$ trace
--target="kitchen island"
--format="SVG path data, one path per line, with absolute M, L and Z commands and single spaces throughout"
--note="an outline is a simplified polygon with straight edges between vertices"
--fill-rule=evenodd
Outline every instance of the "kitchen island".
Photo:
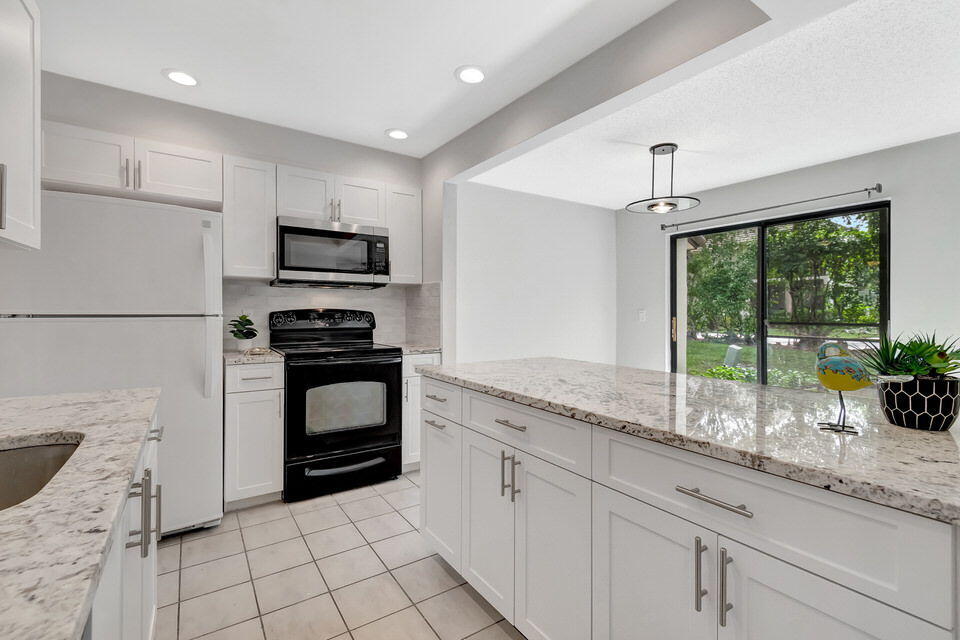
M 59 470 L 39 492 L 20 503 L 0 511 L 0 637 L 21 640 L 72 640 L 82 636 L 96 597 L 104 601 L 104 611 L 119 610 L 97 593 L 110 557 L 124 549 L 128 531 L 123 513 L 133 481 L 140 479 L 137 473 L 150 432 L 154 428 L 160 389 L 129 389 L 98 392 L 0 399 L 0 451 L 51 444 L 79 445 Z M 138 617 L 138 623 L 153 624 Z
M 956 626 L 955 525 L 960 517 L 960 449 L 951 433 L 919 432 L 888 425 L 870 393 L 848 399 L 848 421 L 862 432 L 858 437 L 820 431 L 816 423 L 836 417 L 836 396 L 570 360 L 542 358 L 419 368 L 423 379 L 423 531 L 428 540 L 483 596 L 530 638 L 627 638 L 640 626 L 656 631 L 649 637 L 811 637 L 850 638 L 952 638 Z M 793 636 L 783 626 L 784 620 L 802 621 Z

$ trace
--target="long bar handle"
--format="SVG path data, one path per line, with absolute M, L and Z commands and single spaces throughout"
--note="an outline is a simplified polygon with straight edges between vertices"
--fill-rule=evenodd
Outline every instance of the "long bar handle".
M 130 184 L 130 160 L 128 156 L 124 161 L 123 171 L 124 173 L 124 187 L 129 188 Z
M 432 394 L 426 394 L 425 397 L 431 400 L 438 402 L 443 403 L 447 402 L 447 398 L 442 397 Z
M 507 427 L 521 432 L 525 432 L 527 430 L 527 426 L 523 425 L 518 425 L 513 423 L 506 419 L 495 419 L 494 422 Z
M 241 376 L 241 381 L 245 381 L 266 380 L 271 379 L 275 376 L 271 375 L 267 375 L 263 376 L 253 376 L 245 377 Z
M 729 556 L 726 548 L 720 547 L 720 569 L 719 592 L 719 625 L 726 628 L 727 622 L 727 614 L 734 608 L 734 604 L 727 602 L 728 590 L 727 566 L 733 562 L 733 558 Z
M 139 546 L 141 558 L 147 558 L 149 553 L 151 530 L 152 508 L 151 502 L 152 492 L 152 471 L 149 468 L 145 469 L 140 483 L 134 486 L 139 485 L 140 491 L 130 493 L 129 497 L 140 497 L 141 525 L 139 530 L 130 531 L 131 535 L 139 534 L 141 539 L 137 542 L 128 542 L 125 547 L 130 548 Z
M 404 400 L 406 403 L 409 399 L 409 379 L 405 379 L 407 380 L 404 380 Z
M 708 594 L 708 590 L 702 587 L 702 554 L 708 550 L 708 546 L 703 544 L 701 537 L 695 536 L 695 546 L 694 550 L 695 556 L 695 582 L 694 586 L 695 596 L 695 612 L 702 612 L 702 598 Z
M 505 464 L 507 459 L 513 459 L 513 456 L 506 456 L 505 450 L 501 450 L 500 463 L 500 486 L 501 484 L 500 493 L 501 497 L 506 496 L 506 489 L 511 488 L 510 484 L 506 483 L 506 477 Z
M 430 419 L 425 419 L 424 421 L 425 423 L 441 430 L 445 429 L 446 425 L 442 423 L 440 423 Z
M 515 455 L 510 457 L 514 460 L 512 460 L 511 469 L 511 502 L 515 502 L 516 495 L 520 493 L 520 489 L 516 488 L 516 467 L 520 465 L 521 461 L 516 459 L 516 455 Z
M 159 543 L 162 537 L 162 484 L 159 482 L 156 486 L 156 492 L 155 496 L 156 502 L 157 523 L 155 529 L 156 539 Z
M 746 504 L 735 505 L 725 502 L 702 493 L 698 486 L 692 489 L 684 487 L 680 485 L 676 485 L 675 490 L 680 493 L 732 512 L 747 518 L 753 518 L 754 514 L 746 508 Z
M 142 161 L 137 159 L 136 165 L 136 169 L 134 177 L 134 189 L 142 189 Z
M 336 220 L 336 212 L 335 199 L 331 197 L 330 202 L 330 209 L 331 207 L 330 216 L 330 221 L 335 222 Z
M 7 174 L 7 165 L 3 163 L 0 163 L 0 230 L 6 229 L 6 198 L 7 188 L 6 184 Z

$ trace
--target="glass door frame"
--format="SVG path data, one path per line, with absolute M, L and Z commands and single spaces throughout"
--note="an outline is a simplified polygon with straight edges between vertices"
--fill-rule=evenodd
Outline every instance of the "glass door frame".
M 719 227 L 710 227 L 687 232 L 671 234 L 668 239 L 670 266 L 670 325 L 668 335 L 671 347 L 670 365 L 672 373 L 677 373 L 679 337 L 677 333 L 678 322 L 677 313 L 678 306 L 677 293 L 677 241 L 684 238 L 751 228 L 757 228 L 757 299 L 756 319 L 758 383 L 766 385 L 768 377 L 767 339 L 768 335 L 767 308 L 767 296 L 766 233 L 768 228 L 791 222 L 796 222 L 878 211 L 880 216 L 879 232 L 880 236 L 880 313 L 879 330 L 883 335 L 889 331 L 890 283 L 890 220 L 891 204 L 889 200 L 880 201 L 799 214 L 753 221 Z

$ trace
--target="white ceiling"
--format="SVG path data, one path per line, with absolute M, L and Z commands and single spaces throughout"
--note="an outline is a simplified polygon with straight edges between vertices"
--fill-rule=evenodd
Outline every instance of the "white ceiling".
M 860 0 L 639 102 L 473 178 L 480 183 L 615 209 L 650 194 L 650 144 L 677 142 L 675 194 L 691 193 L 958 131 L 960 131 L 960 2 L 955 0 Z
M 43 68 L 49 71 L 266 122 L 419 157 L 423 156 L 669 4 L 670 0 L 304 0 L 41 0 Z M 454 69 L 465 64 L 480 65 L 488 76 L 481 85 L 468 86 L 454 80 Z M 191 88 L 176 86 L 160 74 L 162 68 L 178 68 L 197 76 L 201 85 Z M 384 136 L 385 129 L 394 127 L 409 131 L 410 139 L 397 142 Z

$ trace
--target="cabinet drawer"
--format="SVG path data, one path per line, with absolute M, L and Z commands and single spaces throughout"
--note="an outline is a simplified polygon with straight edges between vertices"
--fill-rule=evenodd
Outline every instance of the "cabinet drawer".
M 946 524 L 707 457 L 596 426 L 593 434 L 594 480 L 805 569 L 947 628 L 953 627 L 953 562 L 944 560 L 953 558 L 951 527 Z M 751 512 L 751 518 L 678 491 L 678 487 L 701 490 L 702 495 Z
M 449 419 L 457 423 L 461 422 L 461 387 L 424 377 L 422 384 L 421 408 L 435 414 Z
M 591 467 L 591 425 L 469 390 L 463 390 L 463 425 L 550 462 L 586 477 L 590 477 Z
M 415 366 L 428 365 L 433 365 L 440 364 L 440 353 L 434 353 L 432 354 L 422 354 L 404 355 L 402 359 L 402 373 L 403 377 L 420 375 L 415 372 Z
M 269 363 L 267 364 L 253 364 L 231 365 L 225 367 L 225 391 L 229 393 L 275 389 L 282 389 L 284 385 L 283 363 Z

